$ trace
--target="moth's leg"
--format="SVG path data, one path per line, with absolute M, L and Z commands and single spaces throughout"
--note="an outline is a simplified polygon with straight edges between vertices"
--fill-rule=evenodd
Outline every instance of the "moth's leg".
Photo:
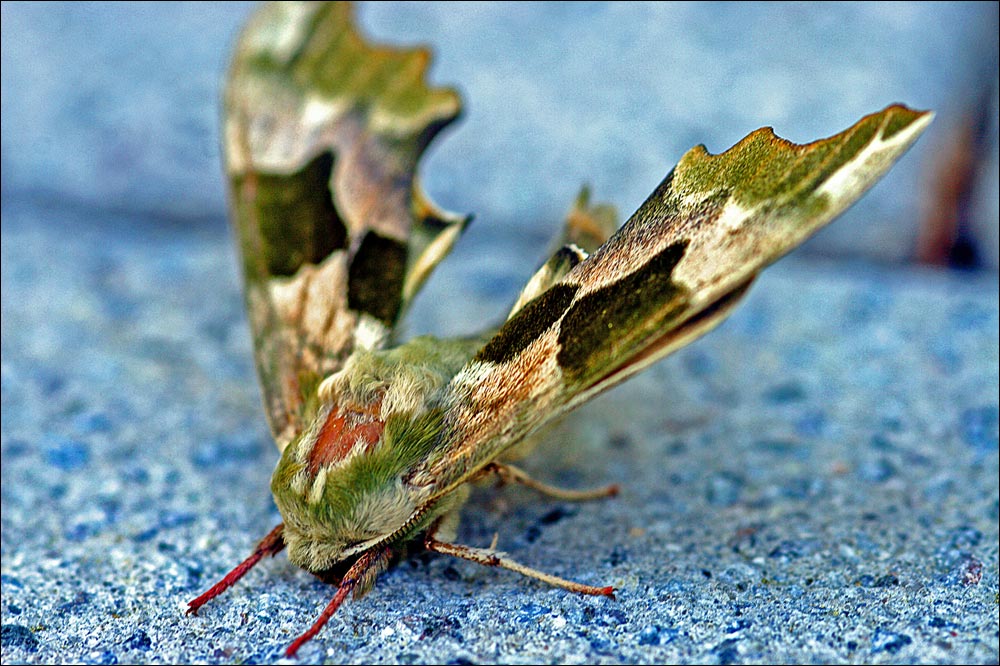
M 283 523 L 277 526 L 259 542 L 252 554 L 245 560 L 231 571 L 221 580 L 200 596 L 188 603 L 187 614 L 197 614 L 200 607 L 226 590 L 238 581 L 266 555 L 274 556 L 284 548 L 285 544 L 283 538 Z
M 583 490 L 565 489 L 549 485 L 532 478 L 524 471 L 514 466 L 505 463 L 491 462 L 482 469 L 476 478 L 479 479 L 493 473 L 504 483 L 517 483 L 533 489 L 541 493 L 558 499 L 570 501 L 582 501 L 616 496 L 620 490 L 617 484 L 612 484 L 605 487 Z
M 489 549 L 483 549 L 438 541 L 435 537 L 437 526 L 431 528 L 425 537 L 424 544 L 427 550 L 466 559 L 487 566 L 505 568 L 521 574 L 570 591 L 583 594 L 614 597 L 614 590 L 612 586 L 597 587 L 578 583 L 544 573 L 515 562 L 502 553 Z
M 314 637 L 329 620 L 351 592 L 357 589 L 364 589 L 371 586 L 375 577 L 384 569 L 390 559 L 392 552 L 389 548 L 381 548 L 367 551 L 362 554 L 346 572 L 333 598 L 311 627 L 290 644 L 286 651 L 286 656 L 293 657 L 299 648 Z

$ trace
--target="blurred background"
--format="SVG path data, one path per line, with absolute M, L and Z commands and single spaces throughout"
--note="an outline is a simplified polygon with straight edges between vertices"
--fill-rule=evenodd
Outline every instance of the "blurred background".
M 998 265 L 997 3 L 571 3 L 508 4 L 361 2 L 359 18 L 368 35 L 383 42 L 431 44 L 436 54 L 431 77 L 436 84 L 458 86 L 465 102 L 465 117 L 435 142 L 421 169 L 427 189 L 443 207 L 478 216 L 460 251 L 477 256 L 489 243 L 534 260 L 583 183 L 591 184 L 596 198 L 614 203 L 624 219 L 643 201 L 687 149 L 702 142 L 713 152 L 722 151 L 756 128 L 770 125 L 783 137 L 802 143 L 837 133 L 864 115 L 896 102 L 939 113 L 928 133 L 870 194 L 807 246 L 807 253 L 899 263 L 922 262 L 995 273 Z M 130 214 L 168 225 L 224 226 L 226 204 L 219 160 L 218 99 L 230 47 L 254 3 L 4 3 L 2 7 L 2 202 Z M 531 271 L 530 261 L 511 280 Z

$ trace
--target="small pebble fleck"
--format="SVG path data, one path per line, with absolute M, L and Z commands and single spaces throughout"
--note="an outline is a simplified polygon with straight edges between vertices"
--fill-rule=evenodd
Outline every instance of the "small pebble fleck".
M 898 586 L 900 583 L 898 577 L 892 574 L 885 574 L 874 581 L 874 586 L 880 588 Z
M 739 638 L 731 638 L 723 641 L 713 649 L 719 664 L 732 664 L 739 662 L 739 654 L 737 646 L 739 641 Z
M 441 636 L 447 636 L 454 640 L 461 642 L 462 638 L 461 629 L 461 622 L 457 617 L 445 616 L 434 616 L 425 622 L 420 636 L 422 639 L 427 638 L 435 638 Z
M 151 646 L 151 640 L 146 632 L 141 629 L 137 629 L 125 642 L 126 648 L 144 651 L 148 650 Z
M 949 628 L 955 626 L 953 623 L 946 620 L 938 616 L 934 616 L 928 620 L 928 626 L 935 628 Z
M 796 382 L 789 382 L 776 385 L 770 388 L 764 392 L 763 396 L 766 402 L 773 404 L 782 404 L 796 402 L 803 400 L 806 396 L 806 392 L 802 385 Z
M 730 506 L 738 502 L 745 482 L 739 475 L 728 472 L 715 472 L 708 479 L 705 495 L 710 504 L 717 506 Z
M 964 441 L 976 451 L 983 453 L 994 451 L 998 448 L 998 430 L 1000 430 L 1000 408 L 994 404 L 980 407 L 965 409 L 960 416 L 961 430 Z
M 112 428 L 112 422 L 106 414 L 98 412 L 96 413 L 84 413 L 79 415 L 73 419 L 73 425 L 80 433 L 87 434 L 98 432 L 109 432 Z
M 614 567 L 624 563 L 628 560 L 628 551 L 619 545 L 615 545 L 610 553 L 603 561 L 607 565 Z
M 618 450 L 623 450 L 631 448 L 633 441 L 631 436 L 627 433 L 620 432 L 618 433 L 614 433 L 609 436 L 608 443 L 610 448 Z
M 953 529 L 949 532 L 948 545 L 949 549 L 962 550 L 976 547 L 983 541 L 983 533 L 979 530 L 970 526 L 961 526 Z
M 606 639 L 599 637 L 594 637 L 589 640 L 590 647 L 596 652 L 600 654 L 610 654 L 612 650 L 612 643 Z
M 73 471 L 81 469 L 89 463 L 90 457 L 89 447 L 81 442 L 66 438 L 58 438 L 46 448 L 46 460 L 49 465 L 64 471 Z
M 659 645 L 660 641 L 660 632 L 659 627 L 650 625 L 641 630 L 638 636 L 638 643 L 641 645 Z
M 879 626 L 873 634 L 871 651 L 872 655 L 883 651 L 894 654 L 912 642 L 912 638 L 908 635 L 892 631 Z
M 105 665 L 114 665 L 119 663 L 117 656 L 113 651 L 106 650 L 94 654 L 95 659 L 95 663 Z
M 160 516 L 159 523 L 159 527 L 168 529 L 193 523 L 196 518 L 195 514 L 189 512 L 167 511 Z
M 725 627 L 725 634 L 731 634 L 738 633 L 744 629 L 749 628 L 752 624 L 749 620 L 743 619 L 739 619 L 731 622 Z
M 787 562 L 809 554 L 815 550 L 815 544 L 809 541 L 803 540 L 787 539 L 789 540 L 783 540 L 768 553 L 768 557 Z
M 75 524 L 69 527 L 64 533 L 65 538 L 71 542 L 81 542 L 99 532 L 99 525 L 89 522 L 84 522 Z
M 6 649 L 18 649 L 33 653 L 38 650 L 38 640 L 30 629 L 24 625 L 14 624 L 4 624 L 0 630 L 0 645 Z
M 523 623 L 531 621 L 543 615 L 549 614 L 552 610 L 548 607 L 529 602 L 521 606 L 519 610 L 519 620 Z
M 72 600 L 59 605 L 57 608 L 60 613 L 74 612 L 87 606 L 91 601 L 93 597 L 93 594 L 86 592 L 78 592 Z
M 625 612 L 616 608 L 609 608 L 601 611 L 597 620 L 597 624 L 604 626 L 616 627 L 626 624 L 628 620 L 628 618 Z
M 795 429 L 798 434 L 803 437 L 817 437 L 824 434 L 826 428 L 827 420 L 825 413 L 819 410 L 811 410 L 802 414 L 799 418 L 795 420 Z
M 0 575 L 0 584 L 12 586 L 18 588 L 22 588 L 23 586 L 22 582 L 16 577 L 5 574 Z
M 977 585 L 982 578 L 983 572 L 983 565 L 981 561 L 973 555 L 969 555 L 965 557 L 960 565 L 960 572 L 961 570 L 960 580 L 963 585 Z
M 557 506 L 539 518 L 538 522 L 543 525 L 549 525 L 554 524 L 567 517 L 574 515 L 577 512 L 568 510 L 562 506 Z
M 885 481 L 892 477 L 896 472 L 895 466 L 883 457 L 873 461 L 866 461 L 858 467 L 858 476 L 864 480 L 875 483 L 880 483 Z

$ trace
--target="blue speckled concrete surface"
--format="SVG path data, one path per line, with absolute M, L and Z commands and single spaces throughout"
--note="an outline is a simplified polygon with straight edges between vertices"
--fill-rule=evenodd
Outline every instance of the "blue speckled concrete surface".
M 584 582 L 615 585 L 618 599 L 583 598 L 503 572 L 440 556 L 416 556 L 387 573 L 367 598 L 347 604 L 300 654 L 303 661 L 410 662 L 997 662 L 998 652 L 998 279 L 831 263 L 807 264 L 793 256 L 766 273 L 737 313 L 715 332 L 593 403 L 550 433 L 547 446 L 525 463 L 536 475 L 567 485 L 622 484 L 619 499 L 581 504 L 546 501 L 518 488 L 482 489 L 465 512 L 461 541 L 485 546 L 498 531 L 500 547 L 527 564 Z M 275 456 L 259 403 L 232 249 L 224 226 L 167 228 L 161 221 L 6 204 L 2 212 L 2 662 L 272 662 L 328 601 L 334 590 L 277 556 L 195 617 L 184 616 L 184 604 L 235 564 L 279 520 L 267 488 Z M 480 280 L 481 257 L 462 243 L 415 310 L 415 327 L 464 330 L 499 312 L 536 257 L 497 271 L 498 282 Z

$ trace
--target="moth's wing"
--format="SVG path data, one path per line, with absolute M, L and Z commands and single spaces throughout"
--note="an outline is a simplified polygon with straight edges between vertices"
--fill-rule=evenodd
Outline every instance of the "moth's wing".
M 522 308 L 549 289 L 563 278 L 577 265 L 587 259 L 588 253 L 575 244 L 567 244 L 559 248 L 535 273 L 524 286 L 507 317 L 508 321 L 516 315 Z
M 574 267 L 607 241 L 617 227 L 617 213 L 615 207 L 606 203 L 591 204 L 589 187 L 583 186 L 553 243 L 555 250 L 550 257 L 529 280 L 523 288 L 508 315 L 509 320 L 526 304 L 544 292 L 561 279 Z
M 712 328 L 730 313 L 759 271 L 795 247 L 862 195 L 914 141 L 931 119 L 931 114 L 893 105 L 833 137 L 802 146 L 780 139 L 769 129 L 755 131 L 725 153 L 710 156 L 702 146 L 689 151 L 645 203 L 609 241 L 536 298 L 524 305 L 450 382 L 444 403 L 446 415 L 441 442 L 434 456 L 411 476 L 411 482 L 448 491 L 544 423 L 631 375 Z
M 230 194 L 232 221 L 237 232 L 258 370 L 270 425 L 280 449 L 301 430 L 313 408 L 316 384 L 339 369 L 354 347 L 377 348 L 386 342 L 401 314 L 435 265 L 447 254 L 468 221 L 436 208 L 421 191 L 415 174 L 420 156 L 433 137 L 460 113 L 460 99 L 452 89 L 429 88 L 424 79 L 430 56 L 426 49 L 402 50 L 369 46 L 355 29 L 347 3 L 272 3 L 257 11 L 240 37 L 228 77 L 224 102 L 224 154 Z

